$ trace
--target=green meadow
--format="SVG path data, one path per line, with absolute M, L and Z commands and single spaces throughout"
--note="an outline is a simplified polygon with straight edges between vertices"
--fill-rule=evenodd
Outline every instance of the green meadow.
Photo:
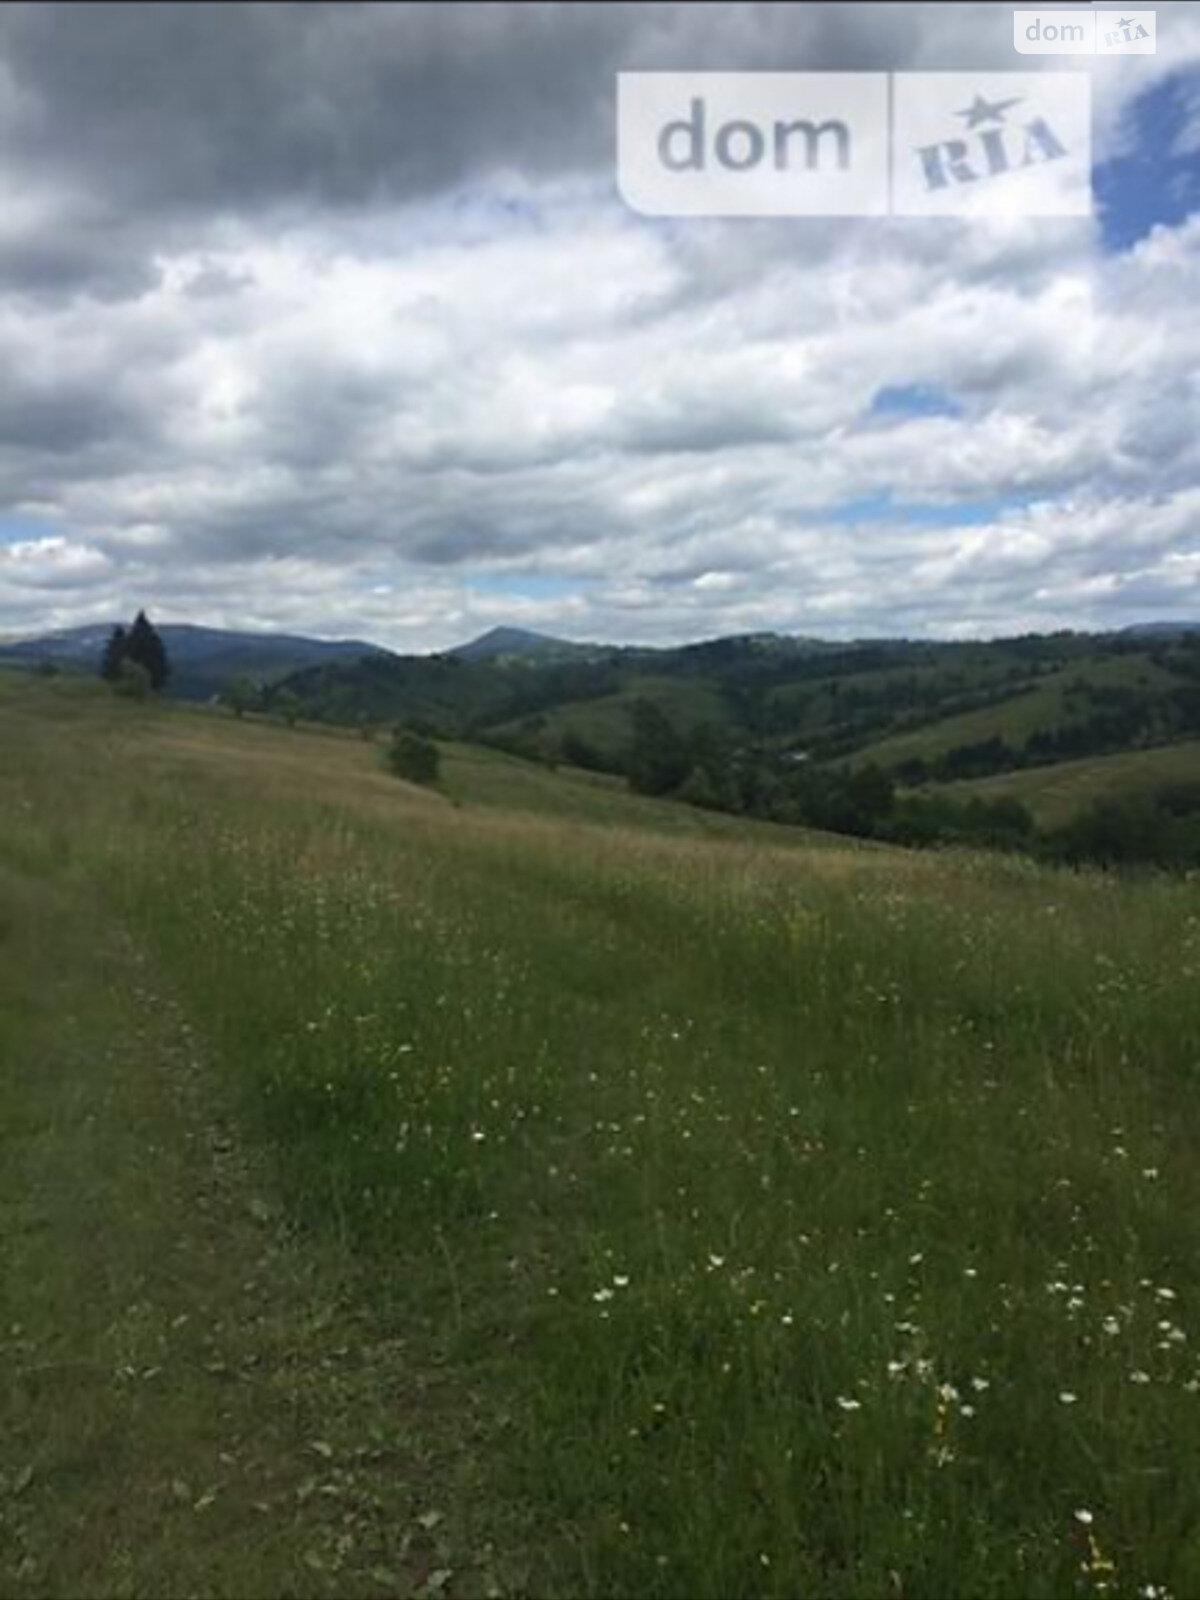
M 591 1596 L 1165 1596 L 1200 1594 L 1200 1162 L 1200 885 L 1190 880 L 1050 870 L 1019 858 L 876 848 L 629 796 L 616 783 L 451 745 L 438 789 L 414 789 L 385 773 L 375 745 L 351 736 L 111 698 L 94 685 L 0 676 L 0 961 L 28 978 L 0 985 L 0 1167 L 66 1165 L 65 1123 L 38 1108 L 58 1029 L 103 997 L 84 986 L 95 951 L 128 945 L 147 989 L 181 1019 L 200 1078 L 261 1168 L 263 1200 L 310 1272 L 334 1272 L 364 1348 L 402 1342 L 405 1380 L 355 1400 L 376 1443 L 403 1429 L 413 1505 L 426 1505 L 421 1462 L 432 1458 L 439 1519 L 495 1555 L 412 1564 L 377 1529 L 368 1561 L 356 1524 L 304 1566 L 319 1490 L 297 1500 L 277 1538 L 257 1542 L 219 1498 L 188 1565 L 121 1532 L 136 1508 L 111 1495 L 114 1457 L 62 1458 L 70 1391 L 21 1381 L 61 1218 L 11 1255 L 3 1292 L 10 1417 L 0 1459 L 0 1533 L 20 1531 L 25 1558 L 0 1568 L 7 1594 L 72 1593 L 71 1541 L 88 1548 L 87 1593 L 541 1594 Z M 142 1158 L 126 1137 L 119 1159 L 96 1160 L 97 1191 L 126 1182 L 131 1218 L 154 1201 L 121 1175 Z M 303 1398 L 316 1439 L 335 1439 L 338 1385 L 317 1378 Z M 171 1058 L 149 1051 L 139 1081 L 172 1103 Z M 58 906 L 71 936 L 30 949 L 28 930 Z M 253 1413 L 272 1377 L 257 1366 L 230 1402 Z M 99 1072 L 100 1037 L 70 1070 Z M 7 1217 L 23 1202 L 0 1175 Z
M 969 800 L 974 797 L 986 800 L 1015 799 L 1026 805 L 1040 824 L 1051 827 L 1064 824 L 1086 807 L 1097 802 L 1150 798 L 1168 788 L 1193 784 L 1200 780 L 1200 741 L 1190 740 L 1165 746 L 1068 761 L 999 774 L 993 777 L 941 785 L 939 790 L 954 799 Z

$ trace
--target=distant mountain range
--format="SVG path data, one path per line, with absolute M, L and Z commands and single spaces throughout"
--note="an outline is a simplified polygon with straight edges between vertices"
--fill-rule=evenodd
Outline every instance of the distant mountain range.
M 390 654 L 378 646 L 359 640 L 329 641 L 284 634 L 264 634 L 183 624 L 156 624 L 172 665 L 170 692 L 185 698 L 204 699 L 218 692 L 234 678 L 245 677 L 258 684 L 271 684 L 313 665 Z M 33 664 L 46 661 L 88 670 L 98 670 L 102 652 L 115 624 L 111 622 L 71 628 L 33 638 L 0 644 L 0 659 Z

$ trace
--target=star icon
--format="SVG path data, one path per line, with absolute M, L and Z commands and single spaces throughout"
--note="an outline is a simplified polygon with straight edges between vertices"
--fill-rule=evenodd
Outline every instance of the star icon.
M 967 129 L 973 129 L 982 122 L 991 121 L 1003 122 L 1005 111 L 1021 102 L 1022 96 L 989 103 L 978 92 L 972 105 L 955 113 L 966 119 Z
M 1133 19 L 1120 19 L 1118 26 L 1123 30 L 1133 26 Z

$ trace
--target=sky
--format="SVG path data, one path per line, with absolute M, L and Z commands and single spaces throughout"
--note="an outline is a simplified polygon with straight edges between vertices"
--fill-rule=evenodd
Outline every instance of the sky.
M 823 636 L 979 637 L 1200 616 L 1200 5 L 1158 6 L 1156 54 L 1075 58 L 1017 56 L 1009 5 L 470 4 L 3 5 L 0 17 L 0 637 L 125 618 L 144 605 L 155 620 L 369 639 L 403 652 L 446 648 L 500 623 L 609 643 L 663 644 L 761 630 Z M 617 73 L 679 71 L 1090 71 L 1095 207 L 1091 217 L 678 218 L 639 215 L 622 200 L 614 168 Z

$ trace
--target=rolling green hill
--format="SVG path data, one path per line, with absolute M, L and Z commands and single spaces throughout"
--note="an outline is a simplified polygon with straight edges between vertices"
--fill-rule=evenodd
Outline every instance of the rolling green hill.
M 702 726 L 735 727 L 730 709 L 717 684 L 702 680 L 647 674 L 631 675 L 616 692 L 582 700 L 569 700 L 549 707 L 543 712 L 497 724 L 487 729 L 488 736 L 513 749 L 544 760 L 559 758 L 570 751 L 570 740 L 583 741 L 611 768 L 620 768 L 630 741 L 632 713 L 637 700 L 646 700 L 657 706 L 683 734 Z
M 1084 635 L 1070 633 L 971 643 L 873 641 L 841 647 L 766 635 L 739 637 L 672 649 L 611 649 L 564 657 L 539 651 L 442 657 L 387 657 L 315 666 L 265 695 L 295 694 L 308 716 L 337 722 L 410 723 L 438 736 L 486 742 L 544 762 L 562 761 L 621 774 L 629 769 L 636 707 L 650 702 L 684 745 L 717 739 L 731 760 L 785 777 L 801 762 L 824 768 L 878 766 L 907 786 L 989 777 L 1006 771 L 1167 746 L 1200 735 L 1200 634 Z
M 998 736 L 1017 748 L 1040 732 L 1055 734 L 1084 725 L 1095 712 L 1140 699 L 1155 710 L 1177 689 L 1186 687 L 1186 678 L 1158 662 L 1151 651 L 1114 654 L 1101 649 L 1018 681 L 995 703 L 970 712 L 941 717 L 914 730 L 861 746 L 854 754 L 855 765 L 873 762 L 892 769 L 913 758 L 936 758 L 957 747 Z
M 1200 1495 L 1186 1464 L 1200 1452 L 1200 1168 L 1195 1159 L 1195 1041 L 1200 1035 L 1200 880 L 1056 870 L 1023 857 L 859 847 L 627 794 L 617 781 L 446 745 L 440 789 L 400 782 L 352 731 L 110 694 L 100 683 L 0 671 L 0 1355 L 0 1591 L 6 1595 L 510 1595 L 695 1597 L 1193 1595 L 1200 1592 Z
M 962 802 L 974 798 L 987 800 L 1016 799 L 1026 806 L 1042 826 L 1057 827 L 1097 801 L 1123 801 L 1148 796 L 1181 785 L 1200 785 L 1200 741 L 1190 740 L 1167 746 L 1065 762 L 938 786 L 936 790 Z

